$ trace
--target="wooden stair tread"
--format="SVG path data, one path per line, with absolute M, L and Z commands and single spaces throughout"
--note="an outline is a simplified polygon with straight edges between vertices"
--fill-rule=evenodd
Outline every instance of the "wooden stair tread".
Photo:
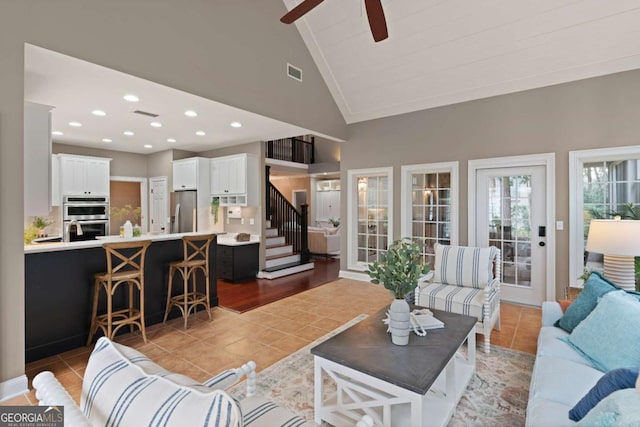
M 266 247 L 267 249 L 278 248 L 290 246 L 293 246 L 290 244 L 284 243 L 284 244 L 266 245 Z
M 269 256 L 266 257 L 265 260 L 270 260 L 288 257 L 290 256 L 297 255 L 299 255 L 295 253 L 291 252 L 289 253 L 281 254 Z
M 312 264 L 311 262 L 304 262 L 298 261 L 296 262 L 290 263 L 276 266 L 272 267 L 264 268 L 262 271 L 269 273 L 270 273 L 282 270 L 289 268 L 296 267 L 301 265 Z

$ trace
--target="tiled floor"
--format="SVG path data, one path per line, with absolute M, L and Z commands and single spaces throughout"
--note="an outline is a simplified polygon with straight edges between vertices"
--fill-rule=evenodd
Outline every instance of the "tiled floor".
M 342 279 L 241 314 L 219 308 L 214 308 L 212 322 L 201 312 L 189 320 L 189 328 L 184 332 L 182 318 L 172 320 L 165 325 L 153 325 L 147 329 L 148 344 L 137 334 L 128 334 L 116 340 L 121 343 L 134 347 L 163 367 L 202 381 L 227 368 L 239 366 L 249 360 L 254 360 L 259 371 L 290 354 L 349 320 L 362 313 L 372 314 L 391 302 L 391 295 L 381 286 L 346 279 Z M 535 354 L 541 315 L 538 309 L 502 303 L 502 328 L 500 332 L 494 331 L 491 336 L 492 344 Z M 26 373 L 30 381 L 38 373 L 45 370 L 51 370 L 75 400 L 79 400 L 82 377 L 92 347 L 84 347 L 28 364 Z M 34 391 L 4 402 L 3 404 L 32 404 L 36 402 Z

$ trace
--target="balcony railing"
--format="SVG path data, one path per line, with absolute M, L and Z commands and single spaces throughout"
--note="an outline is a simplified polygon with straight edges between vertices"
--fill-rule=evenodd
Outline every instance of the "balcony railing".
M 311 141 L 306 141 L 302 139 L 294 137 L 269 141 L 266 142 L 266 157 L 273 159 L 299 163 L 306 164 L 310 164 L 314 163 L 314 139 L 312 136 Z

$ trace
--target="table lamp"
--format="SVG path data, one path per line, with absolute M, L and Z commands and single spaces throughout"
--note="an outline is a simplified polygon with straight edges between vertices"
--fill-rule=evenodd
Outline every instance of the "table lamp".
M 589 229 L 586 250 L 590 252 L 600 253 L 604 255 L 604 276 L 625 290 L 635 290 L 635 269 L 634 256 L 640 256 L 640 220 L 625 220 L 616 219 L 612 220 L 591 220 Z

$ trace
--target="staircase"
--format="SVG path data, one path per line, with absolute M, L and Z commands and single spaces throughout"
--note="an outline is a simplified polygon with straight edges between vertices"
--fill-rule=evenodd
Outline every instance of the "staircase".
M 280 235 L 278 229 L 271 227 L 271 222 L 267 220 L 267 227 L 265 236 L 266 256 L 265 268 L 258 273 L 257 277 L 265 279 L 273 279 L 310 270 L 314 268 L 314 262 L 301 262 L 301 253 L 294 253 L 292 244 L 287 244 L 284 235 Z

